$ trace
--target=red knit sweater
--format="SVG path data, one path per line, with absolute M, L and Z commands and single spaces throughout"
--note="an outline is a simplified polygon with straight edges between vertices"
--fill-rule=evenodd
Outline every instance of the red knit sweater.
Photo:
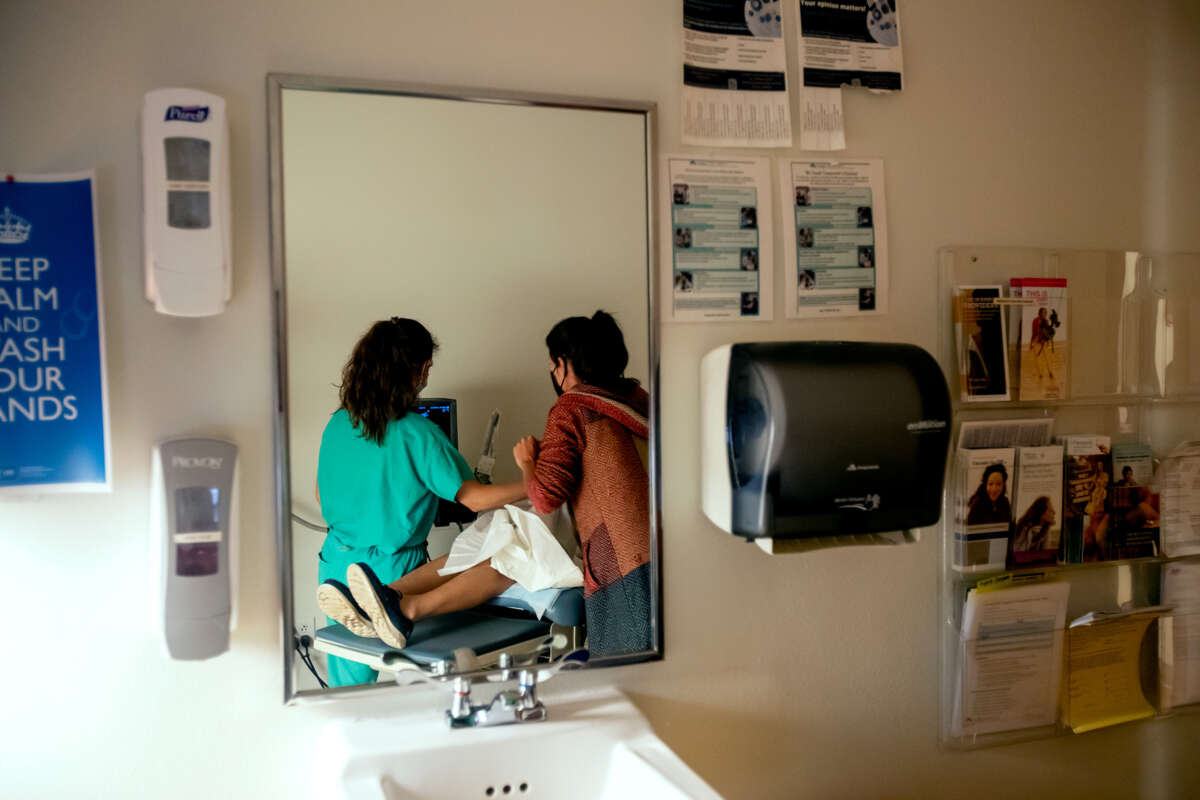
M 525 487 L 533 506 L 539 513 L 547 513 L 565 502 L 571 506 L 582 547 L 585 597 L 617 580 L 649 560 L 649 487 L 645 457 L 648 434 L 649 397 L 638 385 L 623 394 L 583 384 L 562 394 L 551 411 L 532 477 Z

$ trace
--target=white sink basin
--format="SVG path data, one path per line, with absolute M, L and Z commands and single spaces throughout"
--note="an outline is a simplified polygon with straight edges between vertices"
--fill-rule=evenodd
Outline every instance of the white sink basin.
M 382 719 L 336 722 L 326 726 L 317 754 L 316 797 L 344 796 L 347 800 L 415 800 L 419 798 L 477 798 L 499 800 L 526 800 L 550 798 L 633 800 L 643 797 L 670 800 L 677 798 L 720 798 L 715 792 L 654 735 L 647 721 L 623 695 L 611 689 L 546 700 L 551 719 L 487 728 L 449 730 L 440 711 Z

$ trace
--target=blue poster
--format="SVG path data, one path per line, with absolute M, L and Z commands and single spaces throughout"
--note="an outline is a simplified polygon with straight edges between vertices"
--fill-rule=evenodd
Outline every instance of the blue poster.
M 105 491 L 111 488 L 107 399 L 94 194 L 94 172 L 40 176 L 0 175 L 0 491 Z

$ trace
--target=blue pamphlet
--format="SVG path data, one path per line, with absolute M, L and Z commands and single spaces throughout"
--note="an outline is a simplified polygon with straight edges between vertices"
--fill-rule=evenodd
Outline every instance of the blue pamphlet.
M 107 395 L 93 171 L 68 174 L 33 176 L 0 174 L 0 491 L 108 491 L 111 487 Z

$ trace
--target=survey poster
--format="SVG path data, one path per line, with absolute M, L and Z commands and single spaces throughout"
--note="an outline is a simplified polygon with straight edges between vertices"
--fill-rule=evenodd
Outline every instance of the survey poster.
M 793 161 L 785 161 L 780 167 L 780 185 L 783 190 L 784 221 L 786 317 L 797 318 L 882 314 L 887 312 L 888 284 L 888 257 L 883 165 L 881 160 L 843 161 Z
M 669 221 L 669 229 L 662 238 L 663 265 L 670 264 L 670 271 L 663 269 L 665 314 L 668 321 L 762 321 L 771 320 L 773 276 L 769 158 L 717 159 L 668 156 L 662 160 L 667 211 L 662 218 Z
M 58 175 L 13 175 L 0 182 L 0 493 L 27 491 L 109 491 L 111 484 L 109 433 L 93 172 Z
M 899 91 L 902 87 L 902 57 L 897 0 L 799 0 L 797 23 L 799 33 L 802 86 L 809 87 L 837 88 L 843 85 L 860 86 L 876 91 Z
M 790 105 L 787 87 L 787 61 L 783 30 L 783 0 L 683 0 L 681 120 L 682 142 L 689 145 L 786 147 L 792 144 Z

